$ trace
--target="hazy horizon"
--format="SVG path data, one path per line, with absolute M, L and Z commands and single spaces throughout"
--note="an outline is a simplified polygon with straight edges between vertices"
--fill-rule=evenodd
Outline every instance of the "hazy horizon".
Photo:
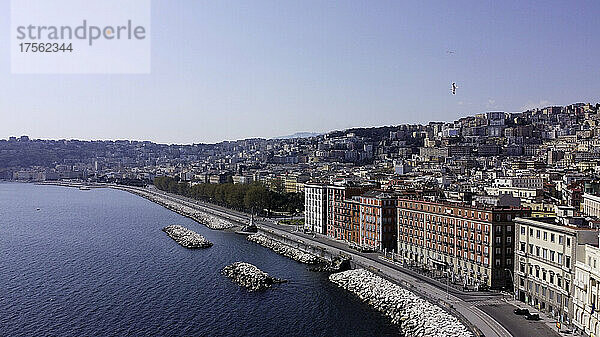
M 301 132 L 326 132 L 351 128 L 448 121 L 486 111 L 520 112 L 528 108 L 600 101 L 600 68 L 596 66 L 600 43 L 596 24 L 600 3 L 591 1 L 557 2 L 475 2 L 465 1 L 426 3 L 371 2 L 271 1 L 239 2 L 179 1 L 154 0 L 152 4 L 152 71 L 150 75 L 14 75 L 10 73 L 10 50 L 8 34 L 0 34 L 0 44 L 5 51 L 0 58 L 0 133 L 3 137 L 26 135 L 36 139 L 126 139 L 171 144 L 213 143 L 250 138 L 274 138 Z M 0 23 L 8 28 L 10 0 L 0 0 Z M 457 95 L 449 92 L 452 81 L 458 84 Z

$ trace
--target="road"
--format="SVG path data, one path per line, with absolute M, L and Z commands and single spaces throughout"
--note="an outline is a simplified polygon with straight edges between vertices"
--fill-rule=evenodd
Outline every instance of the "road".
M 551 322 L 546 321 L 532 322 L 511 313 L 516 306 L 507 302 L 501 294 L 486 292 L 464 292 L 454 288 L 447 288 L 445 284 L 393 263 L 376 253 L 362 253 L 352 249 L 345 243 L 333 240 L 320 235 L 315 237 L 295 231 L 295 226 L 278 225 L 273 219 L 254 221 L 259 227 L 275 232 L 280 235 L 284 234 L 289 238 L 296 240 L 300 239 L 305 242 L 334 254 L 343 253 L 352 257 L 353 261 L 365 266 L 375 267 L 404 286 L 409 286 L 414 291 L 427 297 L 431 300 L 443 302 L 450 304 L 465 318 L 474 325 L 487 337 L 500 337 L 561 336 L 549 327 Z M 234 221 L 247 223 L 250 215 L 223 207 L 168 193 L 158 190 L 153 188 L 145 189 L 191 206 L 199 207 Z

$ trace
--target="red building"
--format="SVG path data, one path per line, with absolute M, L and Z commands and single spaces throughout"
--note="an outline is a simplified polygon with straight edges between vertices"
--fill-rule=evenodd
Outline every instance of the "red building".
M 353 241 L 349 239 L 352 215 L 352 203 L 346 200 L 359 195 L 374 187 L 370 185 L 366 186 L 333 185 L 327 187 L 327 236 L 339 240 Z
M 360 195 L 360 241 L 359 245 L 370 247 L 380 250 L 396 251 L 397 245 L 396 239 L 397 235 L 397 222 L 396 211 L 397 197 L 390 193 L 382 191 L 374 190 Z
M 448 275 L 456 282 L 462 283 L 466 286 L 499 288 L 512 286 L 510 271 L 514 268 L 514 243 L 515 237 L 513 219 L 517 217 L 527 217 L 531 215 L 531 210 L 522 208 L 500 207 L 477 207 L 461 204 L 440 203 L 407 199 L 398 199 L 397 209 L 398 225 L 398 251 L 406 262 Z

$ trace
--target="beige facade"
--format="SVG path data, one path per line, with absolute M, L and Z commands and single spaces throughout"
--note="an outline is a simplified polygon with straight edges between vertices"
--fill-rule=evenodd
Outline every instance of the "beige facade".
M 530 304 L 542 312 L 547 313 L 561 322 L 571 323 L 573 316 L 573 297 L 574 291 L 573 282 L 575 274 L 575 264 L 579 255 L 583 254 L 585 244 L 597 242 L 598 230 L 561 225 L 555 218 L 539 218 L 533 219 L 515 218 L 516 228 L 516 236 L 515 245 L 516 257 L 514 274 L 516 287 L 515 293 L 519 300 Z
M 581 261 L 577 261 L 575 268 L 575 274 L 574 285 L 575 291 L 573 299 L 574 309 L 573 324 L 580 330 L 584 332 L 587 336 L 596 337 L 600 336 L 600 314 L 598 311 L 600 288 L 600 249 L 594 246 L 586 245 L 584 250 L 585 254 Z
M 592 216 L 594 216 L 600 218 L 600 196 L 597 196 L 589 194 L 584 194 L 583 197 L 582 208 L 582 212 L 587 215 Z

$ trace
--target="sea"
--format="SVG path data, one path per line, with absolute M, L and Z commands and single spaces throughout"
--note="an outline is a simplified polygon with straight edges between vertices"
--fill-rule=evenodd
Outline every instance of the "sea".
M 353 295 L 328 282 L 328 273 L 310 272 L 306 266 L 246 240 L 244 236 L 230 232 L 215 231 L 147 200 L 124 191 L 105 188 L 85 191 L 74 188 L 20 183 L 0 183 L 0 336 L 398 336 L 401 331 L 384 316 Z M 265 291 L 250 292 L 234 283 L 219 272 L 223 267 L 237 261 L 252 263 L 272 276 L 290 280 Z M 160 229 L 170 224 L 179 224 L 198 232 L 214 243 L 211 248 L 199 250 L 189 250 L 175 243 Z

